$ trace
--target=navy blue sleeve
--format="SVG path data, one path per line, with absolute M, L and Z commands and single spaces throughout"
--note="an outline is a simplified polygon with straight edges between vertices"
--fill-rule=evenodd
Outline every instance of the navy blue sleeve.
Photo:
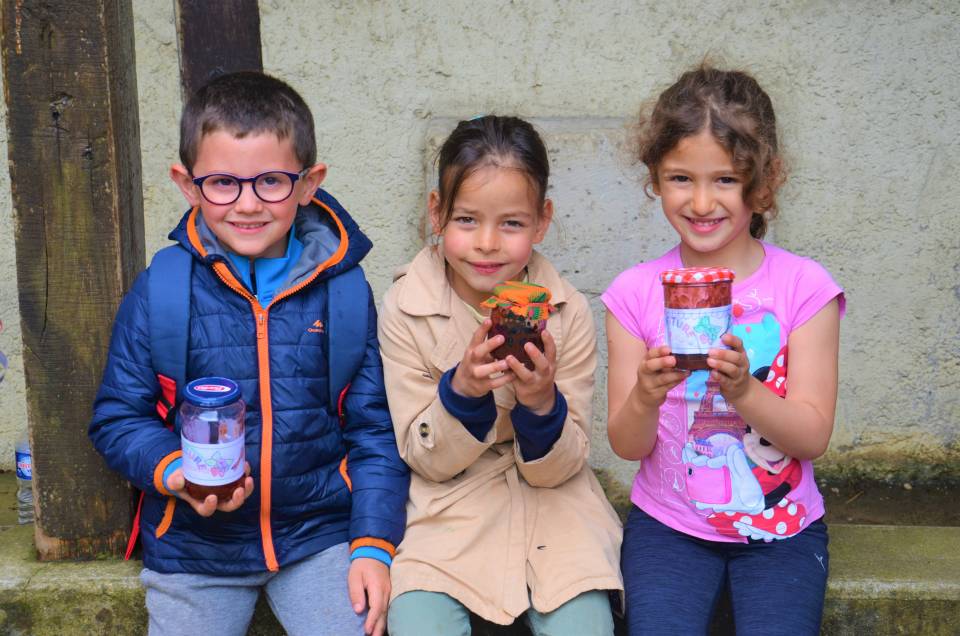
M 368 322 L 366 347 L 362 364 L 351 383 L 344 402 L 345 414 L 344 436 L 347 453 L 347 472 L 352 485 L 352 508 L 349 534 L 353 551 L 366 546 L 382 548 L 392 556 L 403 537 L 406 524 L 406 506 L 410 480 L 409 469 L 399 456 L 391 417 L 388 409 L 377 332 L 377 316 L 371 291 L 367 286 L 368 304 Z
M 546 455 L 560 436 L 568 413 L 567 403 L 562 393 L 555 386 L 555 404 L 551 412 L 542 416 L 534 413 L 518 402 L 511 412 L 511 419 L 518 444 L 524 461 L 533 461 Z
M 104 458 L 108 466 L 145 492 L 156 495 L 168 495 L 161 481 L 163 470 L 180 448 L 180 440 L 176 434 L 166 429 L 155 409 L 161 387 L 154 371 L 150 349 L 147 291 L 149 269 L 140 275 L 122 301 L 115 318 L 103 377 L 93 405 L 93 415 L 88 432 L 95 448 Z
M 438 394 L 441 402 L 446 410 L 463 424 L 466 429 L 479 441 L 483 441 L 493 425 L 497 415 L 495 402 L 492 392 L 480 397 L 475 398 L 461 395 L 452 388 L 452 378 L 459 364 L 443 374 L 438 386 Z

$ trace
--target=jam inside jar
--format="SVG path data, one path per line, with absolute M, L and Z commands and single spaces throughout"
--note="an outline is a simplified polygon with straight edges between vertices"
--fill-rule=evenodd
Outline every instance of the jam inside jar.
M 708 350 L 712 348 L 728 348 L 720 340 L 721 336 L 729 330 L 732 324 L 732 284 L 735 276 L 731 269 L 723 268 L 679 268 L 663 271 L 661 277 L 664 294 L 666 337 L 672 353 L 677 358 L 677 368 L 691 371 L 709 369 L 706 361 Z
M 542 352 L 544 348 L 541 334 L 547 323 L 546 319 L 537 320 L 518 315 L 508 308 L 498 307 L 491 310 L 491 318 L 492 324 L 488 337 L 503 335 L 505 339 L 504 343 L 492 351 L 490 355 L 499 360 L 505 359 L 508 355 L 512 355 L 528 369 L 534 370 L 534 364 L 524 347 L 527 342 L 532 342 Z

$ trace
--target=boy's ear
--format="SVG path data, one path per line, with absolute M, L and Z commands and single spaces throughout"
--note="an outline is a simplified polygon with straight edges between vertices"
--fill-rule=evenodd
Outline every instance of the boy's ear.
M 200 205 L 200 196 L 199 188 L 193 184 L 191 173 L 181 164 L 173 164 L 170 170 L 170 177 L 181 191 L 192 208 Z
M 655 173 L 650 175 L 650 186 L 651 190 L 656 197 L 661 195 L 659 184 L 659 175 Z
M 545 238 L 554 214 L 554 207 L 551 199 L 546 198 L 543 207 L 537 219 L 537 226 L 534 240 L 534 244 L 542 242 Z
M 442 225 L 440 215 L 440 198 L 438 190 L 431 190 L 428 196 L 428 215 L 432 233 L 438 236 L 442 233 Z
M 327 166 L 321 162 L 311 167 L 302 179 L 301 194 L 298 202 L 301 206 L 309 204 L 316 191 L 324 180 L 327 172 Z

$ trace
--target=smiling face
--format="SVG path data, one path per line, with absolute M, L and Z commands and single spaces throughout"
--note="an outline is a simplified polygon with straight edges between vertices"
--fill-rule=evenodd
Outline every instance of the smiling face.
M 192 207 L 199 205 L 204 221 L 225 248 L 238 255 L 250 258 L 274 258 L 283 256 L 287 246 L 287 236 L 296 215 L 298 206 L 308 204 L 325 176 L 326 166 L 319 164 L 312 167 L 304 177 L 296 182 L 290 197 L 278 203 L 266 203 L 257 197 L 250 183 L 244 183 L 240 196 L 235 202 L 227 205 L 215 205 L 204 198 L 191 178 L 216 173 L 221 173 L 246 178 L 270 171 L 300 172 L 303 168 L 298 161 L 291 138 L 280 140 L 276 134 L 268 132 L 237 137 L 225 130 L 217 130 L 204 136 L 200 142 L 192 175 L 183 165 L 175 165 L 171 170 L 171 175 Z
M 529 261 L 534 245 L 543 240 L 552 217 L 552 204 L 548 199 L 540 209 L 538 195 L 526 174 L 518 169 L 509 167 L 489 166 L 475 171 L 463 181 L 453 202 L 450 218 L 444 227 L 441 223 L 439 194 L 435 191 L 430 193 L 429 210 L 433 232 L 442 237 L 442 251 L 446 259 L 451 286 L 462 299 L 478 309 L 481 302 L 488 298 L 497 283 L 518 278 Z
M 750 235 L 749 228 L 753 213 L 744 200 L 744 187 L 742 179 L 735 171 L 731 155 L 715 139 L 707 129 L 697 134 L 685 137 L 664 157 L 657 170 L 658 179 L 652 190 L 661 197 L 663 210 L 669 222 L 679 234 L 681 242 L 681 256 L 685 266 L 721 266 L 734 269 L 740 278 L 750 274 L 762 259 L 762 247 Z

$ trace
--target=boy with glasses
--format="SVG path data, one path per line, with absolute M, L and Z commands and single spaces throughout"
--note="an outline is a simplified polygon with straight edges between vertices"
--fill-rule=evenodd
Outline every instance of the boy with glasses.
M 289 634 L 383 634 L 390 587 L 388 565 L 403 534 L 409 473 L 398 455 L 384 391 L 372 294 L 363 278 L 346 292 L 366 299 L 368 320 L 357 343 L 338 343 L 359 347 L 362 364 L 335 404 L 328 396 L 332 344 L 324 327 L 331 306 L 330 281 L 357 266 L 372 244 L 331 196 L 319 189 L 327 168 L 317 161 L 312 115 L 300 96 L 285 83 L 261 73 L 245 72 L 221 76 L 199 90 L 185 106 L 181 122 L 180 161 L 169 173 L 192 207 L 171 235 L 192 257 L 186 379 L 222 375 L 238 382 L 246 405 L 246 453 L 249 475 L 229 500 L 195 499 L 185 492 L 178 433 L 167 428 L 153 408 L 164 392 L 176 395 L 151 358 L 148 288 L 152 267 L 140 275 L 118 310 L 104 378 L 96 400 L 89 436 L 109 464 L 144 492 L 141 526 L 146 594 L 151 634 L 186 633 L 201 625 L 229 635 L 246 633 L 260 589 Z

